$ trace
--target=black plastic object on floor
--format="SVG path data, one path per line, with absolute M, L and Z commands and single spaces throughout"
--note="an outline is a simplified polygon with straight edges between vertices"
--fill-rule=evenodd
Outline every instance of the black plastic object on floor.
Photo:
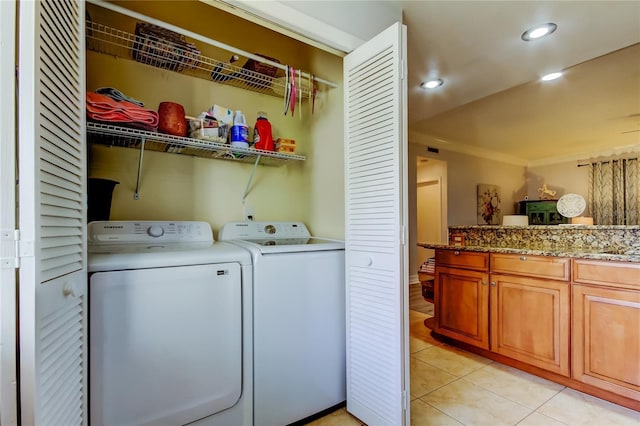
M 88 178 L 88 202 L 87 221 L 89 222 L 103 220 L 109 220 L 113 192 L 115 187 L 119 182 L 107 179 L 93 178 Z

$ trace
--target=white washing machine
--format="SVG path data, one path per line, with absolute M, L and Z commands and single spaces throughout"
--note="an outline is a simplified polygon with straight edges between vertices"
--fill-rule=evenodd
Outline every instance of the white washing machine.
M 252 425 L 252 347 L 251 294 L 252 272 L 251 260 L 246 251 L 230 244 L 214 242 L 210 225 L 204 222 L 105 221 L 89 223 L 89 345 L 90 421 L 91 425 L 181 425 L 193 422 L 214 425 Z
M 269 426 L 290 424 L 341 404 L 346 400 L 346 375 L 344 242 L 312 237 L 302 222 L 234 222 L 224 225 L 217 239 L 231 242 L 247 249 L 251 254 L 253 263 L 254 379 L 254 425 Z

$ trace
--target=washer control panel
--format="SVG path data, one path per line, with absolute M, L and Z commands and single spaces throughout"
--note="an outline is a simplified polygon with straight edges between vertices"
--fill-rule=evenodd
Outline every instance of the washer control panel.
M 98 221 L 89 223 L 88 228 L 88 244 L 115 243 L 146 243 L 151 242 L 174 243 L 213 242 L 213 234 L 210 226 L 207 222 L 191 221 Z
M 267 239 L 309 239 L 311 235 L 304 223 L 300 222 L 231 222 L 224 225 L 218 236 L 218 240 L 244 240 Z

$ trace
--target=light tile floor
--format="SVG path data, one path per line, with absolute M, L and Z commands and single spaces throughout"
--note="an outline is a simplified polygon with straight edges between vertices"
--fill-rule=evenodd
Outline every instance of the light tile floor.
M 439 342 L 432 338 L 429 330 L 422 323 L 429 315 L 415 311 L 410 311 L 411 389 L 411 426 L 436 425 L 473 425 L 484 426 L 513 425 L 525 426 L 584 425 L 604 426 L 615 425 L 627 425 L 640 426 L 640 413 L 605 401 Z M 309 424 L 315 426 L 361 426 L 360 422 L 342 408 Z

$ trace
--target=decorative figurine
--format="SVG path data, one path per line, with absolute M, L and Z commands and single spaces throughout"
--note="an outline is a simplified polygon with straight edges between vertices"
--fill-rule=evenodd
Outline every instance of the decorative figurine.
M 543 187 L 538 188 L 539 196 L 541 200 L 548 200 L 553 199 L 556 195 L 557 191 L 548 189 L 546 183 L 541 186 Z

